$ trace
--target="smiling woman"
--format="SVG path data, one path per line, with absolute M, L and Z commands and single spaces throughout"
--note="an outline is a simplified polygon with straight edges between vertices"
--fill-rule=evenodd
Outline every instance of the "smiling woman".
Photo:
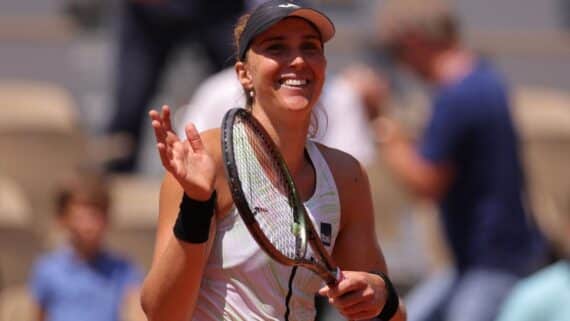
M 301 18 L 292 17 L 285 19 L 269 28 L 264 32 L 253 39 L 244 61 L 238 61 L 235 68 L 240 82 L 245 90 L 252 96 L 252 112 L 258 117 L 270 117 L 266 114 L 289 110 L 299 111 L 294 116 L 298 122 L 301 113 L 303 122 L 309 122 L 312 109 L 319 97 L 323 86 L 326 63 L 323 47 L 319 33 L 310 23 Z
M 246 91 L 253 92 L 265 90 L 267 92 L 259 93 L 258 104 L 262 106 L 282 106 L 292 110 L 308 109 L 315 105 L 323 87 L 326 64 L 323 45 L 319 32 L 306 19 L 295 17 L 289 17 L 274 25 L 253 39 L 244 61 L 236 62 L 237 77 Z M 272 82 L 261 85 L 265 81 Z
M 326 60 L 323 45 L 334 36 L 334 25 L 323 13 L 293 2 L 274 0 L 260 5 L 252 13 L 241 18 L 235 30 L 236 54 L 235 72 L 248 99 L 246 108 L 267 132 L 282 155 L 297 188 L 298 194 L 327 251 L 343 271 L 343 278 L 333 287 L 323 286 L 321 278 L 307 269 L 285 266 L 273 260 L 258 246 L 238 214 L 230 192 L 222 158 L 220 129 L 209 130 L 199 134 L 191 123 L 186 126 L 186 139 L 178 138 L 171 128 L 169 107 L 164 106 L 160 115 L 156 110 L 150 113 L 160 156 L 167 173 L 161 190 L 159 219 L 153 264 L 144 285 L 142 303 L 149 320 L 193 320 L 197 321 L 222 320 L 313 320 L 316 314 L 314 300 L 316 294 L 324 295 L 343 315 L 352 320 L 370 319 L 379 316 L 381 320 L 404 320 L 403 310 L 386 274 L 386 265 L 375 235 L 370 192 L 367 177 L 360 164 L 348 154 L 316 143 L 307 139 L 312 111 L 319 98 L 325 79 Z M 259 186 L 249 186 L 251 193 L 258 193 Z

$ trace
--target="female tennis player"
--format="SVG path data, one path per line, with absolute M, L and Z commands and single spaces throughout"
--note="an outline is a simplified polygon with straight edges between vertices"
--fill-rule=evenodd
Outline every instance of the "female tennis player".
M 156 110 L 150 113 L 160 156 L 167 173 L 161 187 L 156 245 L 152 265 L 143 287 L 142 306 L 149 320 L 200 321 L 241 320 L 314 320 L 316 313 L 314 299 L 315 294 L 327 296 L 331 304 L 350 320 L 405 320 L 403 308 L 386 274 L 386 265 L 374 231 L 373 210 L 367 177 L 359 162 L 347 154 L 316 143 L 308 139 L 311 126 L 311 115 L 324 83 L 326 63 L 323 44 L 334 36 L 334 26 L 327 16 L 313 9 L 288 1 L 275 0 L 264 3 L 240 19 L 235 29 L 235 39 L 237 51 L 236 73 L 247 98 L 247 108 L 268 132 L 285 160 L 300 196 L 323 243 L 343 272 L 337 285 L 327 287 L 319 276 L 305 268 L 283 265 L 271 259 L 255 242 L 236 210 L 224 171 L 220 129 L 212 129 L 199 134 L 193 124 L 186 125 L 186 139 L 181 139 L 172 130 L 169 107 L 164 106 L 160 114 Z

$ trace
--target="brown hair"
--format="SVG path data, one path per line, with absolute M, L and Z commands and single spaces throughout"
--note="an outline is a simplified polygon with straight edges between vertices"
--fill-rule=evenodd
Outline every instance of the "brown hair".
M 60 217 L 64 215 L 70 202 L 74 201 L 88 204 L 96 207 L 107 215 L 110 207 L 110 194 L 107 181 L 103 174 L 96 171 L 81 170 L 61 182 L 55 198 L 56 206 L 56 215 Z
M 251 14 L 247 13 L 247 14 L 242 15 L 238 20 L 234 28 L 234 32 L 233 33 L 234 37 L 234 41 L 236 60 L 240 59 L 238 54 L 241 48 L 240 47 L 239 42 L 242 34 L 248 22 L 251 15 Z
M 248 22 L 251 15 L 249 13 L 241 16 L 235 26 L 233 34 L 234 36 L 234 41 L 236 61 L 240 61 L 239 53 L 240 51 L 240 44 L 239 44 L 241 36 Z M 248 91 L 243 89 L 245 97 L 246 103 L 245 109 L 250 109 L 253 104 L 253 97 L 251 97 Z M 247 53 L 243 59 L 246 60 L 247 58 Z

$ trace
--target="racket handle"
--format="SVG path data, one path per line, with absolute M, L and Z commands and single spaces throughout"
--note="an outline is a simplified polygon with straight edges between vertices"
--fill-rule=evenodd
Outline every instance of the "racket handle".
M 334 271 L 330 271 L 327 273 L 321 276 L 325 279 L 325 283 L 329 286 L 336 286 L 340 281 L 344 279 L 343 273 L 342 272 L 338 266 Z
M 336 283 L 338 283 L 344 279 L 344 276 L 342 271 L 338 266 L 336 269 Z

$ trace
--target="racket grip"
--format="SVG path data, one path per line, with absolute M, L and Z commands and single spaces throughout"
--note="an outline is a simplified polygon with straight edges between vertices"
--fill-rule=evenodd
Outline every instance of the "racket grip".
M 321 277 L 329 287 L 333 287 L 337 285 L 344 277 L 342 272 L 339 267 L 337 267 L 333 270 L 320 270 L 319 274 Z
M 336 271 L 336 283 L 338 283 L 344 279 L 344 276 L 342 271 L 339 266 L 338 268 L 337 266 Z

